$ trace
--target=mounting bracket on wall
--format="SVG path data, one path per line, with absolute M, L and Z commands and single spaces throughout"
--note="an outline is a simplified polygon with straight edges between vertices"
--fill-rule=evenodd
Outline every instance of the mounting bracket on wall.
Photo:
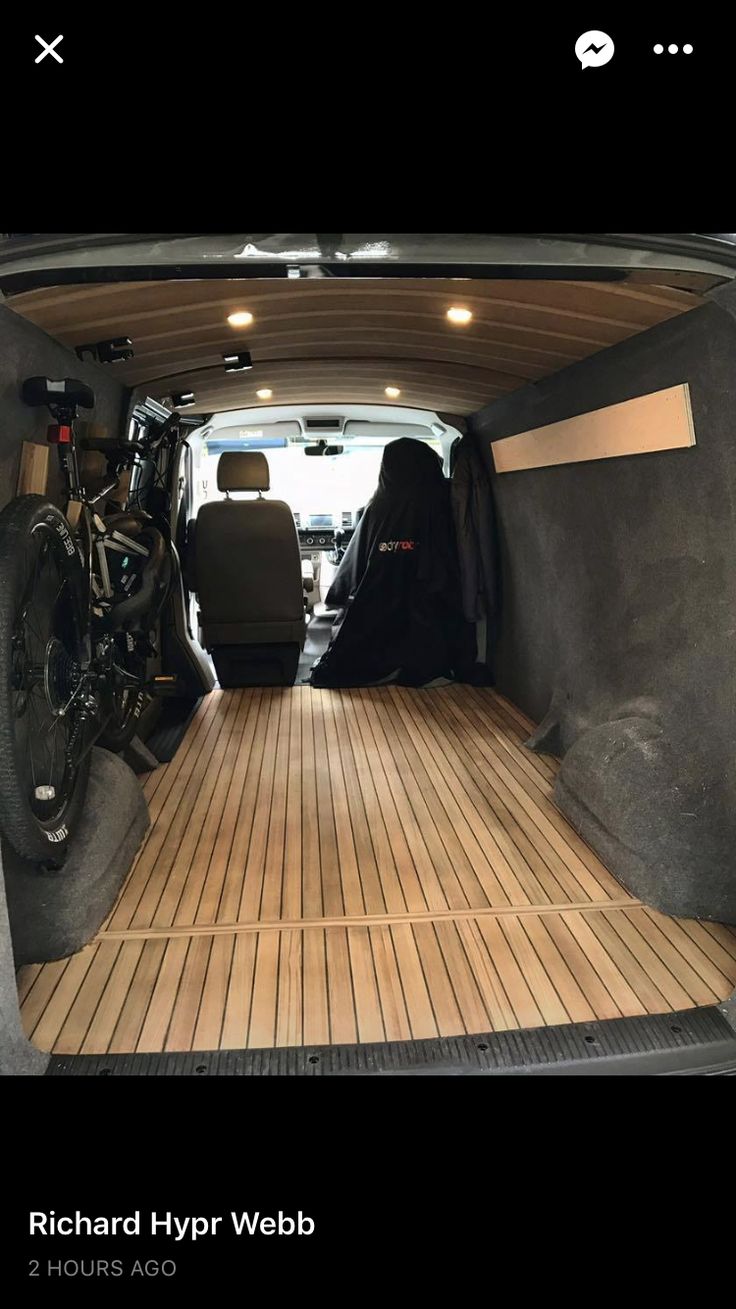
M 121 337 L 88 344 L 77 346 L 74 351 L 83 363 L 86 354 L 95 362 L 104 363 L 113 363 L 126 361 L 135 356 L 131 339 Z

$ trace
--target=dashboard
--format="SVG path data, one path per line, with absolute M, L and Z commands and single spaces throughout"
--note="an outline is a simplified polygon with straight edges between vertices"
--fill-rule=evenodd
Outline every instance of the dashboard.
M 302 551 L 333 551 L 339 547 L 345 548 L 354 532 L 358 515 L 350 510 L 339 513 L 307 514 L 295 512 L 294 517 Z
M 297 528 L 301 550 L 335 551 L 336 547 L 336 533 L 339 534 L 339 543 L 343 548 L 347 545 L 354 532 L 354 528 Z

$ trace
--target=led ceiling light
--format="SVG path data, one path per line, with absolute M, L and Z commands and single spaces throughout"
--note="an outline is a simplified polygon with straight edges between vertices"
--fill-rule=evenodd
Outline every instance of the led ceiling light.
M 245 327 L 250 325 L 254 322 L 253 315 L 250 311 L 236 311 L 228 315 L 227 321 L 229 325 L 235 328 Z
M 195 402 L 195 393 L 189 390 L 188 392 L 176 393 L 172 395 L 172 399 L 175 409 L 192 406 Z
M 249 370 L 253 367 L 251 355 L 248 351 L 242 351 L 237 353 L 223 354 L 223 359 L 226 373 L 232 373 Z
M 267 400 L 272 398 L 273 393 L 271 389 L 267 388 L 264 388 L 257 390 L 256 394 L 259 399 L 263 400 Z
M 385 389 L 385 393 L 387 397 L 394 399 L 399 397 L 401 393 L 399 388 L 392 386 L 387 386 Z
M 453 306 L 448 310 L 446 315 L 449 321 L 457 325 L 466 325 L 471 321 L 473 316 L 472 311 L 466 308 L 457 306 Z
M 134 356 L 132 341 L 126 337 L 122 337 L 85 345 L 78 346 L 75 351 L 80 361 L 84 361 L 85 354 L 89 354 L 92 359 L 100 363 L 111 363 L 127 361 Z

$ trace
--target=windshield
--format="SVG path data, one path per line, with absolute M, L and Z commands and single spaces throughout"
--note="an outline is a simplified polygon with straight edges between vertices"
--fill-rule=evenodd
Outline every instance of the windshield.
M 217 496 L 217 464 L 220 454 L 227 450 L 262 449 L 268 460 L 270 472 L 270 497 L 285 500 L 304 526 L 324 527 L 346 525 L 367 502 L 376 490 L 383 451 L 390 438 L 368 438 L 361 440 L 340 439 L 343 449 L 341 455 L 306 456 L 304 445 L 219 439 L 206 442 L 206 453 L 202 461 L 202 471 L 204 499 Z M 425 441 L 442 459 L 442 450 L 439 440 Z M 250 493 L 234 493 L 233 498 L 250 498 Z

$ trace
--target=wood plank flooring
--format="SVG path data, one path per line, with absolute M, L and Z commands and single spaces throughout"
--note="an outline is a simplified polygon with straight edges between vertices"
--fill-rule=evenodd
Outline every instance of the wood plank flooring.
M 144 781 L 153 825 L 106 923 L 94 941 L 68 960 L 21 968 L 18 979 L 25 1029 L 39 1048 L 68 1054 L 282 1046 L 411 1039 L 663 1012 L 723 1001 L 736 986 L 736 930 L 717 924 L 670 919 L 647 908 L 625 891 L 554 806 L 551 796 L 557 762 L 522 748 L 533 726 L 517 708 L 492 691 L 461 686 L 416 691 L 399 688 L 329 691 L 303 687 L 217 691 L 205 698 L 174 758 Z

